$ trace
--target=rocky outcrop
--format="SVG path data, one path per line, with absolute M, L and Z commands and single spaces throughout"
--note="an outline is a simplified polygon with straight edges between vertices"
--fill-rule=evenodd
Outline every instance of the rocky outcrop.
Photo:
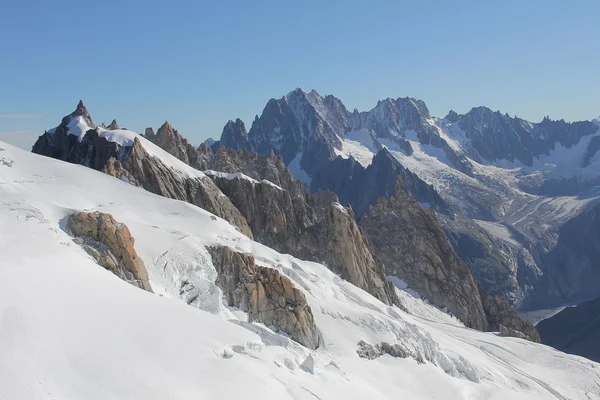
M 481 299 L 486 317 L 488 331 L 499 331 L 502 336 L 512 336 L 527 339 L 536 342 L 540 342 L 540 337 L 538 332 L 531 322 L 521 319 L 516 313 L 514 309 L 510 306 L 506 300 L 498 296 L 491 296 L 486 293 L 480 285 L 478 285 L 479 291 L 479 295 Z
M 398 180 L 393 194 L 388 198 L 381 198 L 368 214 L 363 215 L 359 220 L 359 225 L 369 240 L 376 255 L 384 262 L 388 275 L 393 275 L 405 281 L 409 286 L 438 307 L 446 309 L 454 314 L 467 326 L 480 330 L 498 330 L 500 324 L 520 331 L 536 340 L 535 328 L 530 324 L 519 319 L 505 301 L 488 296 L 474 278 L 471 272 L 455 253 L 443 231 L 433 211 L 420 208 L 414 198 L 404 190 L 401 180 Z
M 275 269 L 256 265 L 253 256 L 236 252 L 227 247 L 213 247 L 208 249 L 218 274 L 216 284 L 223 290 L 224 300 L 230 307 L 237 307 L 248 314 L 249 322 L 258 321 L 279 331 L 285 332 L 290 338 L 311 349 L 319 348 L 320 341 L 320 335 L 315 323 L 311 309 L 303 293 L 295 287 L 290 280 Z
M 97 263 L 130 284 L 148 291 L 152 292 L 148 279 L 148 274 L 143 261 L 137 254 L 134 248 L 135 241 L 126 225 L 118 222 L 109 214 L 97 212 L 91 213 L 79 212 L 70 215 L 66 221 L 66 229 L 74 238 L 75 243 L 81 245 L 85 251 L 95 259 Z
M 222 146 L 234 149 L 235 150 L 250 150 L 250 145 L 248 141 L 248 134 L 245 127 L 245 125 L 239 118 L 234 121 L 229 120 L 223 129 L 221 137 L 219 142 L 212 145 L 215 146 L 215 150 Z

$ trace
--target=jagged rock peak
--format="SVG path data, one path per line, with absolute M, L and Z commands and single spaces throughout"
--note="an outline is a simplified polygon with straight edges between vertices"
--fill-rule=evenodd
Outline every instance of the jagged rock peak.
M 458 121 L 460 117 L 454 110 L 450 110 L 445 118 L 451 122 L 455 123 L 456 122 Z
M 231 120 L 228 121 L 225 126 L 223 130 L 224 132 L 227 130 L 234 130 L 239 132 L 246 136 L 247 136 L 247 131 L 244 123 L 241 119 L 237 118 L 235 121 Z
M 174 131 L 173 127 L 171 125 L 168 121 L 165 121 L 163 125 L 158 129 L 157 135 L 161 135 L 161 132 L 165 132 Z
M 109 126 L 106 128 L 109 130 L 116 130 L 120 129 L 120 128 L 116 120 L 117 119 L 113 119 Z
M 239 118 L 234 121 L 229 120 L 223 129 L 220 141 L 220 146 L 230 147 L 236 150 L 251 150 L 248 140 L 248 133 L 245 126 L 244 122 Z
M 80 100 L 74 112 L 69 115 L 72 117 L 82 116 L 87 124 L 91 127 L 97 126 L 93 123 L 93 121 L 89 113 L 82 100 Z
M 149 127 L 145 129 L 145 131 L 144 135 L 147 139 L 152 141 L 156 136 L 155 132 L 154 132 L 153 128 Z

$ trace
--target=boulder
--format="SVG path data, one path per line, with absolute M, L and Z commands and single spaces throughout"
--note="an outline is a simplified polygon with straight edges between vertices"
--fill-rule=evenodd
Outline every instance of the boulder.
M 152 292 L 148 279 L 148 274 L 143 261 L 137 254 L 134 248 L 134 239 L 126 225 L 118 222 L 109 214 L 97 212 L 91 213 L 79 212 L 70 215 L 67 219 L 67 231 L 75 238 L 75 242 L 83 247 L 85 251 L 93 257 L 99 265 L 112 272 L 127 282 L 139 288 Z

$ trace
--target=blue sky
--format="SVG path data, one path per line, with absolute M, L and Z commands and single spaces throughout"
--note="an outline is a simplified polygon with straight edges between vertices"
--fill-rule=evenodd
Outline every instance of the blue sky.
M 145 126 L 159 127 L 166 119 L 195 145 L 210 136 L 217 138 L 228 119 L 243 118 L 249 130 L 254 114 L 260 114 L 269 98 L 280 97 L 296 87 L 337 96 L 351 109 L 370 110 L 380 98 L 412 96 L 424 100 L 434 115 L 444 116 L 450 108 L 462 113 L 479 104 L 538 122 L 546 114 L 555 119 L 582 120 L 600 116 L 600 2 L 594 1 L 374 1 L 123 1 L 4 0 L 0 20 L 0 139 L 28 148 L 39 134 L 55 125 L 83 99 L 96 123 L 117 119 L 120 125 L 142 133 Z

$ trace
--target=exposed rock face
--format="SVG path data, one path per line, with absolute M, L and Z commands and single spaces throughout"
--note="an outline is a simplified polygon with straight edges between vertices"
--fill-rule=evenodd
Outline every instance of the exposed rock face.
M 598 128 L 590 121 L 568 123 L 564 121 L 553 121 L 546 117 L 542 122 L 536 124 L 532 124 L 519 118 L 502 115 L 499 111 L 494 112 L 487 107 L 475 107 L 466 114 L 456 116 L 456 122 L 471 141 L 471 147 L 467 149 L 471 158 L 477 160 L 493 161 L 497 159 L 517 160 L 526 165 L 531 166 L 534 158 L 548 152 L 557 143 L 569 147 L 579 142 L 582 137 L 596 132 Z
M 188 141 L 181 136 L 167 121 L 159 128 L 155 136 L 151 139 L 147 137 L 147 138 L 172 155 L 186 163 L 192 165 L 195 163 L 196 155 L 196 151 L 194 147 L 188 143 Z
M 148 279 L 148 274 L 142 259 L 138 257 L 134 247 L 134 240 L 127 226 L 118 222 L 109 214 L 97 212 L 91 213 L 80 212 L 70 215 L 67 219 L 67 228 L 71 235 L 75 237 L 75 242 L 81 245 L 96 261 L 100 265 L 134 286 L 152 292 Z
M 275 269 L 256 265 L 253 256 L 236 252 L 226 247 L 214 247 L 208 249 L 218 274 L 216 283 L 223 291 L 227 304 L 232 307 L 237 307 L 248 313 L 249 322 L 258 321 L 286 333 L 295 341 L 311 349 L 317 349 L 320 343 L 320 335 L 316 326 L 312 312 L 303 293 L 295 287 L 289 279 L 281 274 Z
M 324 169 L 315 172 L 310 186 L 311 191 L 329 190 L 337 194 L 343 204 L 350 204 L 358 217 L 369 210 L 369 206 L 374 205 L 381 196 L 389 196 L 393 191 L 397 178 L 401 177 L 407 191 L 413 195 L 419 203 L 440 212 L 447 213 L 449 207 L 432 186 L 427 184 L 399 163 L 384 146 L 373 158 L 372 162 L 366 168 L 352 158 L 345 159 L 339 156 L 328 163 Z
M 81 101 L 76 111 L 65 117 L 59 126 L 52 132 L 47 132 L 40 136 L 33 147 L 33 152 L 73 163 L 84 165 L 106 173 L 152 192 L 163 196 L 188 202 L 198 206 L 228 221 L 246 235 L 252 238 L 252 234 L 245 219 L 208 177 L 188 177 L 166 165 L 158 158 L 150 155 L 144 148 L 139 138 L 136 137 L 132 145 L 122 146 L 101 136 L 99 128 L 89 130 L 80 137 L 71 133 L 68 126 L 74 117 L 82 116 L 89 125 L 93 123 Z M 179 157 L 187 157 L 187 152 L 179 152 L 188 149 L 194 158 L 198 152 L 183 139 L 179 140 L 180 135 L 166 122 L 154 139 L 165 143 L 168 148 Z M 147 130 L 146 134 L 152 137 L 152 130 Z M 173 139 L 177 145 L 169 145 Z
M 355 285 L 365 290 L 387 304 L 399 304 L 394 288 L 386 279 L 384 266 L 374 259 L 366 239 L 356 224 L 352 210 L 339 205 L 336 196 L 329 192 L 310 194 L 305 190 L 300 182 L 291 182 L 287 190 L 274 185 L 266 180 L 258 181 L 240 177 L 225 177 L 217 175 L 211 175 L 217 185 L 231 200 L 247 220 L 256 240 L 283 253 L 288 253 L 302 259 L 325 263 L 330 269 Z
M 231 148 L 235 150 L 249 150 L 250 146 L 248 142 L 248 134 L 244 124 L 239 118 L 234 121 L 228 121 L 224 128 L 222 132 L 221 138 L 219 142 L 212 145 L 215 146 L 215 150 L 217 150 L 219 146 L 223 146 Z
M 116 120 L 114 118 L 111 123 L 106 129 L 111 130 L 117 130 L 121 129 L 118 124 Z
M 359 225 L 369 240 L 378 256 L 386 266 L 387 274 L 396 276 L 404 281 L 413 289 L 439 307 L 446 308 L 453 313 L 468 326 L 480 330 L 485 330 L 487 326 L 485 314 L 478 293 L 477 283 L 470 272 L 454 252 L 438 222 L 433 211 L 420 208 L 415 200 L 404 190 L 402 182 L 398 180 L 393 194 L 388 198 L 382 197 L 371 210 L 360 218 Z
M 597 298 L 584 302 L 574 307 L 567 307 L 563 310 L 550 318 L 541 321 L 536 325 L 540 333 L 542 343 L 548 345 L 565 352 L 582 356 L 600 363 L 600 297 Z
M 498 296 L 490 296 L 478 284 L 480 296 L 486 316 L 487 322 L 487 330 L 492 331 L 500 331 L 502 336 L 513 336 L 530 340 L 536 342 L 540 342 L 540 337 L 535 327 L 530 322 L 519 318 L 513 308 L 508 304 L 506 300 Z
M 420 208 L 415 200 L 404 190 L 402 182 L 398 180 L 393 195 L 388 198 L 382 197 L 368 214 L 363 215 L 359 220 L 359 225 L 369 240 L 376 254 L 386 266 L 387 274 L 396 276 L 404 281 L 411 287 L 438 307 L 447 309 L 455 315 L 468 326 L 480 330 L 497 330 L 501 324 L 522 332 L 533 340 L 537 339 L 535 329 L 530 323 L 520 320 L 506 302 L 486 294 L 466 266 L 455 253 L 443 231 L 433 211 Z

